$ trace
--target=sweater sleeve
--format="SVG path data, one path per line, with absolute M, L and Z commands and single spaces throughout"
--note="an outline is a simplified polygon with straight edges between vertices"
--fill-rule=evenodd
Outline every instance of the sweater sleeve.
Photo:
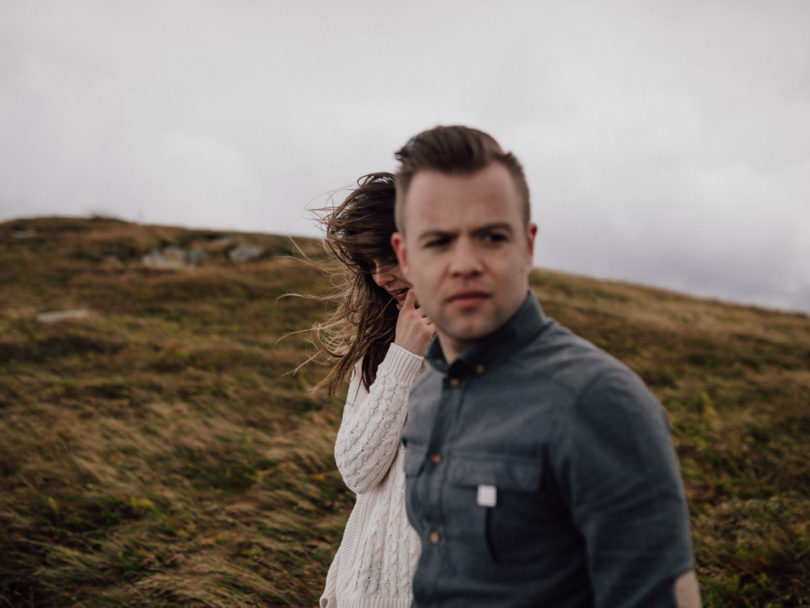
M 350 384 L 341 424 L 335 444 L 335 458 L 338 469 L 347 487 L 357 494 L 367 492 L 384 479 L 396 455 L 407 413 L 408 394 L 412 385 L 423 370 L 424 358 L 392 343 L 385 357 L 377 369 L 376 379 L 367 392 L 361 383 L 360 364 L 355 368 Z

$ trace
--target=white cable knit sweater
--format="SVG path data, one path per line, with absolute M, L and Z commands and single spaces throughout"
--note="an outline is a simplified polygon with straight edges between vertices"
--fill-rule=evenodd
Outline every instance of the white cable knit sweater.
M 406 419 L 408 394 L 413 383 L 425 369 L 424 358 L 392 343 L 377 371 L 376 380 L 367 392 L 362 384 L 359 362 L 353 373 L 335 446 L 335 457 L 338 469 L 346 485 L 357 494 L 356 503 L 346 525 L 341 544 L 329 569 L 324 592 L 320 599 L 320 608 L 409 608 L 412 600 L 411 583 L 419 553 L 419 539 L 408 522 L 405 507 L 405 481 L 402 460 L 403 450 L 400 435 Z

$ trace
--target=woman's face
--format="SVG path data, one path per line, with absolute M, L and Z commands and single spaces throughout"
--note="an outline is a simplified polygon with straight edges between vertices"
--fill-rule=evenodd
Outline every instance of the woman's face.
M 397 301 L 398 306 L 401 306 L 404 301 L 408 291 L 413 286 L 405 280 L 398 265 L 393 265 L 388 262 L 382 260 L 374 259 L 374 268 L 371 273 L 372 280 L 381 288 L 385 290 L 389 295 Z

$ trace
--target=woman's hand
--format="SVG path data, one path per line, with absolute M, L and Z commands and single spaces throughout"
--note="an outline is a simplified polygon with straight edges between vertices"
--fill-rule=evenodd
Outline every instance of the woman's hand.
M 433 324 L 425 315 L 422 310 L 416 306 L 416 297 L 412 288 L 407 293 L 400 309 L 395 331 L 395 338 L 394 343 L 418 355 L 423 356 L 431 339 L 435 334 L 435 328 Z

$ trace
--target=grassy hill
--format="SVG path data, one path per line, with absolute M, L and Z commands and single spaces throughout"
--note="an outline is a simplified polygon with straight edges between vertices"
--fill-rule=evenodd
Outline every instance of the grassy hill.
M 343 406 L 309 390 L 325 372 L 316 362 L 291 372 L 312 353 L 305 334 L 293 334 L 324 315 L 327 305 L 315 298 L 284 296 L 291 292 L 323 295 L 329 289 L 329 273 L 301 260 L 288 237 L 136 225 L 109 219 L 41 218 L 0 223 L 0 606 L 314 606 L 354 498 L 336 473 L 331 449 Z M 810 317 L 693 298 L 671 292 L 536 269 L 531 280 L 547 313 L 629 364 L 646 380 L 668 411 L 690 505 L 698 572 L 705 606 L 810 606 Z M 238 264 L 229 254 L 240 243 L 262 248 L 260 258 Z M 144 265 L 143 255 L 161 251 L 177 268 Z M 303 240 L 298 245 L 314 261 L 326 264 L 318 242 Z M 44 313 L 71 311 L 65 318 Z

